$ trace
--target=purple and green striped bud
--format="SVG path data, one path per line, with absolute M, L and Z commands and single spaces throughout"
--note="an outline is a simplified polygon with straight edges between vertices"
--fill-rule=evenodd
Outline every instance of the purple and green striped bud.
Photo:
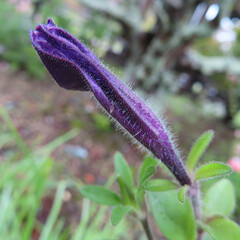
M 56 26 L 50 18 L 46 25 L 38 25 L 35 30 L 30 33 L 32 43 L 43 63 L 54 79 L 61 87 L 70 90 L 91 91 L 97 100 L 113 119 L 117 121 L 128 133 L 150 151 L 166 165 L 182 185 L 186 184 L 190 185 L 191 181 L 184 168 L 171 142 L 170 137 L 165 127 L 159 119 L 142 100 L 133 93 L 133 91 L 120 81 L 111 73 L 107 69 L 103 67 L 101 63 L 87 47 L 64 30 Z

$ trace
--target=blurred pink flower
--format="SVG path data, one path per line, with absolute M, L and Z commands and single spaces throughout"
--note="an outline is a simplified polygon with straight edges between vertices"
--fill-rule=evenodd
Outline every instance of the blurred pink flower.
M 8 0 L 8 2 L 13 3 L 11 4 L 15 5 L 16 10 L 21 13 L 24 13 L 30 10 L 31 5 L 31 1 L 29 0 Z
M 236 156 L 233 157 L 228 160 L 228 163 L 231 167 L 233 171 L 238 172 L 240 173 L 240 157 Z

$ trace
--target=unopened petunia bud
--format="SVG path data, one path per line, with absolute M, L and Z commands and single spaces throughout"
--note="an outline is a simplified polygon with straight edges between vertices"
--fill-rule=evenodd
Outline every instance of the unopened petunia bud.
M 182 185 L 186 184 L 190 185 L 191 181 L 174 149 L 167 131 L 162 123 L 159 119 L 141 99 L 135 95 L 133 91 L 120 81 L 111 73 L 107 69 L 103 67 L 101 63 L 89 49 L 63 29 L 56 27 L 50 18 L 46 25 L 38 25 L 35 30 L 30 33 L 32 43 L 43 63 L 54 79 L 61 87 L 70 90 L 91 91 L 96 99 L 109 114 L 116 121 L 134 138 L 150 151 L 166 165 Z

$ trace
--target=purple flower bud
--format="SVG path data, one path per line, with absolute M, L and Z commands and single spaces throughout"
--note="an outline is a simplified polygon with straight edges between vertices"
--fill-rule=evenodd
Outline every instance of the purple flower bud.
M 103 67 L 101 63 L 88 48 L 63 29 L 56 27 L 50 18 L 46 25 L 38 25 L 35 30 L 30 33 L 32 43 L 43 63 L 54 79 L 61 87 L 70 90 L 91 91 L 96 99 L 109 114 L 115 120 L 134 138 L 150 151 L 166 165 L 182 185 L 186 184 L 190 185 L 191 181 L 186 172 L 174 149 L 167 132 L 164 126 L 157 117 L 142 100 L 138 97 L 125 85 L 120 81 L 111 73 Z

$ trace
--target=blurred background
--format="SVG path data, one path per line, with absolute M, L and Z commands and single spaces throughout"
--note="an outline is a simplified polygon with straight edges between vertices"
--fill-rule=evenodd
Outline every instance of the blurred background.
M 143 157 L 134 146 L 119 133 L 114 131 L 114 127 L 98 109 L 88 93 L 64 91 L 54 84 L 32 47 L 29 38 L 29 30 L 35 28 L 38 23 L 46 23 L 48 17 L 52 17 L 57 26 L 64 28 L 92 49 L 105 65 L 121 79 L 143 93 L 162 116 L 167 119 L 177 137 L 180 149 L 185 157 L 195 140 L 204 131 L 212 128 L 215 132 L 215 139 L 201 161 L 221 161 L 230 164 L 234 171 L 230 178 L 235 187 L 238 203 L 240 203 L 240 12 L 240 1 L 236 0 L 208 1 L 184 0 L 0 0 L 0 7 L 0 192 L 0 239 L 39 239 L 43 240 L 54 239 L 90 240 L 95 239 L 146 239 L 140 227 L 131 219 L 113 228 L 108 220 L 109 209 L 99 207 L 80 197 L 79 188 L 85 184 L 106 184 L 110 187 L 116 178 L 113 173 L 113 155 L 118 150 L 126 157 L 136 175 Z M 238 204 L 233 218 L 240 224 L 240 205 Z M 213 180 L 203 186 L 206 190 Z

